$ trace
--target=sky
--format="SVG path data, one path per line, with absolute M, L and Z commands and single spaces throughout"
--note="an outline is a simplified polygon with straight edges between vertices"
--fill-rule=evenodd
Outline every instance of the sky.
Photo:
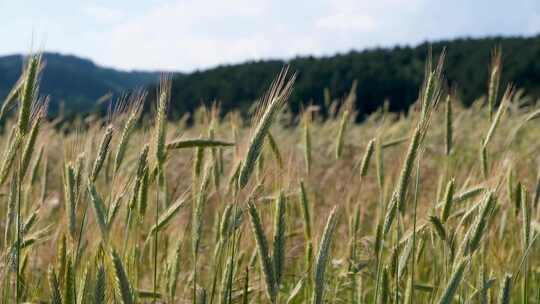
M 208 68 L 218 65 L 261 59 L 276 58 L 285 59 L 300 55 L 329 55 L 368 48 L 418 44 L 422 42 L 460 37 L 478 37 L 498 35 L 513 35 L 528 36 L 540 33 L 540 0 L 340 0 L 158 0 L 0 0 L 0 38 L 0 56 L 39 50 L 52 51 L 86 57 L 101 65 L 128 70 L 190 71 Z

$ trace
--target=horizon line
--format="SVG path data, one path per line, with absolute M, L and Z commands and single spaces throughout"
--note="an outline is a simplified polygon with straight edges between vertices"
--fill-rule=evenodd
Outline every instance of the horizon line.
M 288 58 L 278 57 L 254 58 L 247 58 L 240 61 L 228 62 L 224 62 L 199 68 L 195 68 L 187 71 L 168 69 L 155 69 L 135 68 L 127 69 L 106 64 L 101 63 L 88 56 L 71 53 L 60 50 L 40 50 L 36 52 L 0 53 L 0 59 L 5 57 L 18 56 L 24 57 L 35 53 L 50 54 L 54 54 L 67 57 L 74 57 L 80 59 L 89 61 L 99 68 L 112 69 L 121 72 L 134 73 L 138 72 L 147 73 L 166 73 L 183 74 L 188 75 L 193 73 L 206 71 L 222 67 L 246 64 L 255 62 L 276 61 L 280 61 L 287 63 L 293 60 L 303 58 L 313 57 L 317 59 L 323 59 L 337 56 L 341 56 L 355 52 L 359 53 L 383 49 L 389 50 L 399 48 L 415 48 L 420 47 L 426 44 L 437 44 L 445 42 L 450 42 L 462 40 L 502 39 L 523 39 L 540 37 L 540 32 L 533 34 L 513 34 L 507 35 L 503 34 L 483 35 L 479 36 L 469 35 L 458 36 L 447 38 L 429 39 L 425 39 L 421 42 L 415 43 L 395 43 L 391 45 L 375 45 L 362 48 L 351 48 L 347 50 L 339 51 L 331 53 L 312 53 L 296 54 Z

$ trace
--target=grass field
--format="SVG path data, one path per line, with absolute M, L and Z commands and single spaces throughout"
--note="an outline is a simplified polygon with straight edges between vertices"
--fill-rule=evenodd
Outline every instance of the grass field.
M 306 107 L 298 118 L 287 111 L 287 99 L 294 86 L 294 75 L 284 69 L 261 99 L 252 120 L 244 120 L 239 113 L 219 113 L 218 106 L 198 109 L 189 125 L 182 121 L 166 121 L 171 80 L 163 78 L 153 113 L 141 115 L 144 93 L 134 94 L 116 105 L 106 118 L 92 116 L 61 124 L 45 119 L 47 99 L 39 98 L 38 82 L 41 66 L 39 54 L 30 57 L 23 75 L 1 108 L 3 156 L 0 160 L 1 216 L 0 278 L 2 303 L 344 303 L 540 303 L 540 170 L 540 104 L 515 87 L 500 88 L 501 58 L 495 51 L 485 95 L 468 108 L 462 107 L 457 96 L 444 86 L 443 59 L 428 65 L 418 100 L 406 116 L 381 110 L 359 124 L 354 123 L 355 92 L 328 102 L 325 118 L 317 107 Z

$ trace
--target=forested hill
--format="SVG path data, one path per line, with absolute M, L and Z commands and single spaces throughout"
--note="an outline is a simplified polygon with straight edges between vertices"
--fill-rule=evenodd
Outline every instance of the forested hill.
M 159 78 L 159 73 L 153 72 L 127 72 L 98 66 L 89 60 L 73 56 L 50 53 L 43 53 L 43 59 L 45 65 L 40 84 L 40 95 L 49 95 L 51 99 L 50 112 L 54 114 L 60 103 L 64 103 L 68 112 L 84 112 L 92 109 L 99 98 L 109 93 L 122 93 L 139 87 L 143 88 L 156 83 Z M 20 55 L 0 56 L 0 97 L 2 101 L 21 74 L 24 57 Z
M 425 60 L 429 45 L 425 44 L 413 47 L 378 48 L 325 57 L 298 57 L 287 62 L 278 60 L 256 61 L 220 66 L 215 68 L 183 74 L 178 73 L 173 76 L 171 114 L 177 117 L 192 111 L 202 103 L 220 102 L 223 112 L 233 109 L 247 110 L 254 101 L 262 95 L 272 80 L 286 63 L 299 75 L 289 102 L 293 110 L 298 112 L 299 104 L 313 102 L 324 107 L 324 92 L 326 88 L 332 98 L 342 97 L 348 92 L 353 81 L 357 79 L 357 108 L 361 114 L 371 113 L 388 99 L 392 111 L 405 111 L 416 98 L 423 78 Z M 457 87 L 463 102 L 468 104 L 485 93 L 491 51 L 496 46 L 502 46 L 503 60 L 502 87 L 510 80 L 529 94 L 540 98 L 540 35 L 527 38 L 503 38 L 461 39 L 431 43 L 435 57 L 444 46 L 448 49 L 445 64 L 445 73 L 450 85 Z M 51 95 L 51 114 L 56 113 L 61 102 L 65 103 L 67 112 L 81 113 L 91 110 L 99 98 L 108 93 L 119 93 L 145 86 L 150 94 L 149 98 L 152 102 L 159 76 L 157 72 L 129 72 L 100 67 L 89 60 L 53 53 L 44 53 L 46 66 L 41 78 L 40 95 Z M 23 58 L 19 55 L 0 57 L 0 103 L 20 75 Z
M 354 80 L 358 80 L 357 93 L 357 108 L 361 114 L 372 112 L 389 99 L 391 111 L 405 111 L 416 98 L 423 78 L 425 58 L 428 52 L 429 44 L 423 44 L 415 47 L 380 48 L 320 58 L 314 57 L 299 57 L 288 62 L 293 70 L 298 72 L 298 77 L 290 102 L 292 109 L 298 111 L 300 103 L 312 102 L 316 104 L 323 105 L 325 87 L 333 98 L 340 97 L 346 94 Z M 536 97 L 540 97 L 540 35 L 528 38 L 503 38 L 461 39 L 432 43 L 434 56 L 438 54 L 444 46 L 448 49 L 445 64 L 445 73 L 450 85 L 457 87 L 463 102 L 468 105 L 486 91 L 488 70 L 491 52 L 495 46 L 501 45 L 503 56 L 503 70 L 501 82 L 502 87 L 510 80 L 528 93 Z M 180 115 L 197 107 L 203 102 L 208 103 L 219 100 L 224 111 L 235 109 L 246 110 L 256 98 L 261 95 L 286 62 L 277 60 L 272 60 L 222 66 L 208 70 L 177 76 L 173 80 L 172 99 L 173 114 Z

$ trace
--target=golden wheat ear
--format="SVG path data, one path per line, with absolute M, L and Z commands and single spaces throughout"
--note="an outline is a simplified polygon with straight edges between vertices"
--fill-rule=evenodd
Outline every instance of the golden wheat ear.
M 171 79 L 169 75 L 165 75 L 161 77 L 158 95 L 155 123 L 154 132 L 154 151 L 157 163 L 158 170 L 162 170 L 166 157 L 166 146 L 167 124 L 167 114 L 171 96 Z
M 127 109 L 126 111 L 127 115 L 117 148 L 114 159 L 114 170 L 115 174 L 116 174 L 124 160 L 127 148 L 130 140 L 135 130 L 136 125 L 140 117 L 147 94 L 143 91 L 138 91 L 133 93 L 128 100 L 126 107 Z
M 18 123 L 18 130 L 21 135 L 25 135 L 29 131 L 29 127 L 31 115 L 32 104 L 35 100 L 38 88 L 38 84 L 39 74 L 41 67 L 41 54 L 37 54 L 35 55 L 31 55 L 28 61 L 25 74 L 26 76 L 22 90 L 20 98 L 19 112 Z
M 500 78 L 502 73 L 502 49 L 499 45 L 492 50 L 491 61 L 489 74 L 488 91 L 488 108 L 490 121 L 494 120 L 493 119 L 493 114 L 498 95 L 500 82 Z
M 292 87 L 296 78 L 296 73 L 288 77 L 288 67 L 285 67 L 274 81 L 263 99 L 257 112 L 255 128 L 251 130 L 251 135 L 245 156 L 243 158 L 238 180 L 239 184 L 239 188 L 244 188 L 247 184 L 261 152 L 267 134 L 276 116 L 287 101 L 292 91 Z

